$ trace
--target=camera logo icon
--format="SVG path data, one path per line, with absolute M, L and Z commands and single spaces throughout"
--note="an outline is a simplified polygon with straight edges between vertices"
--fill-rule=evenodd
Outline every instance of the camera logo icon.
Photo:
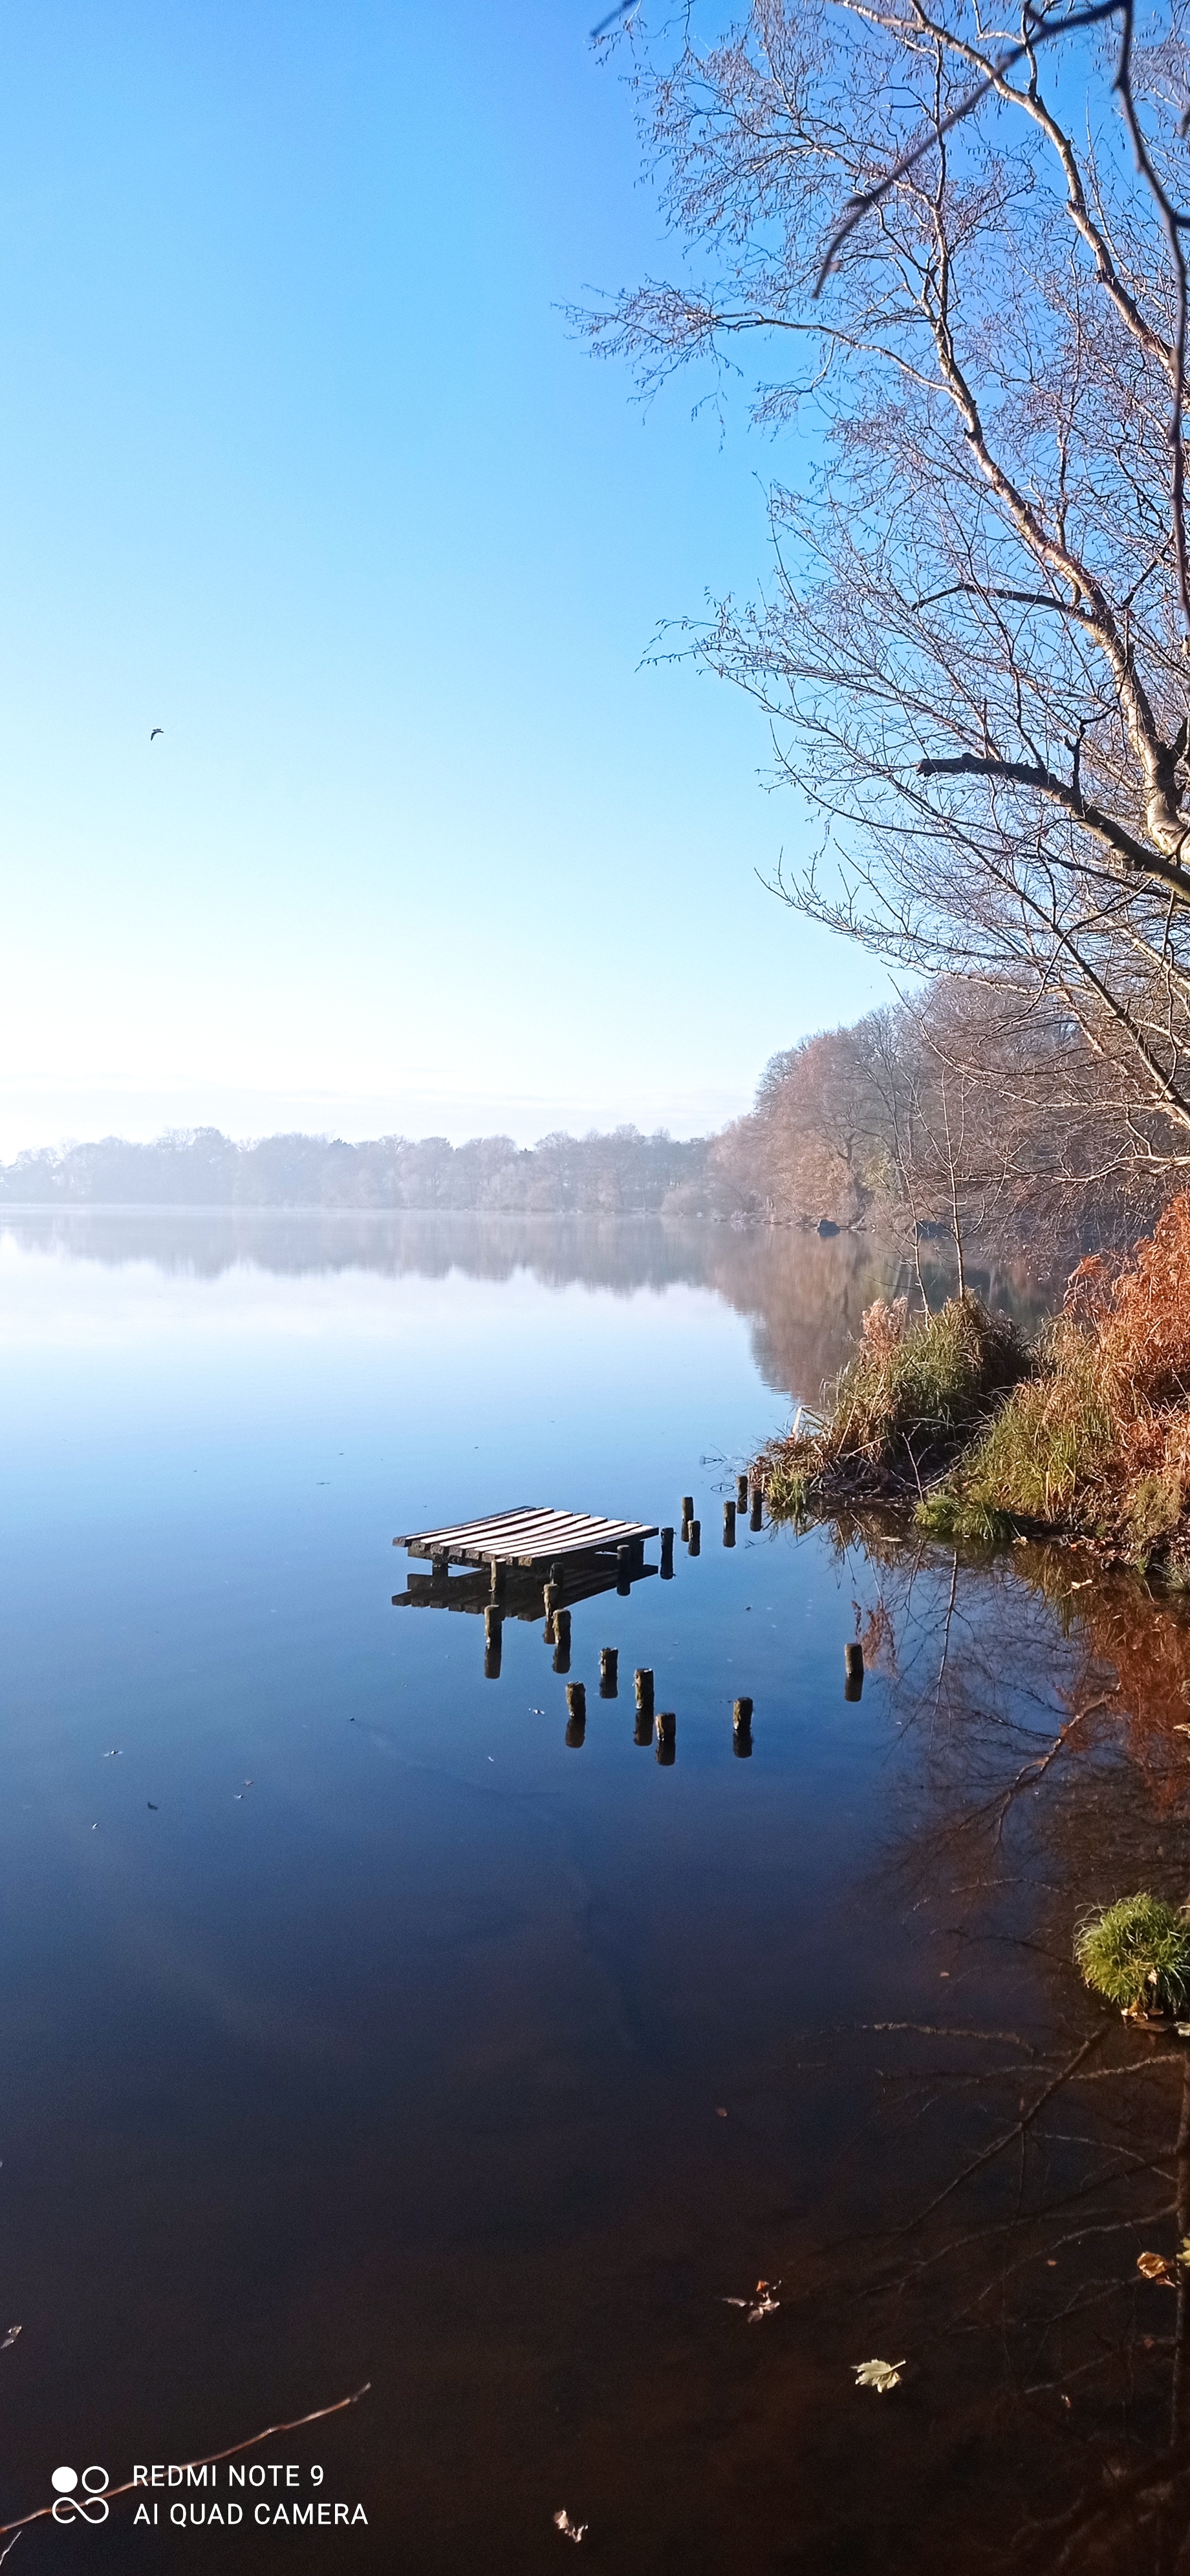
M 88 2466 L 81 2474 L 69 2465 L 61 2465 L 52 2472 L 50 2484 L 56 2492 L 51 2517 L 60 2524 L 70 2524 L 79 2519 L 95 2525 L 107 2522 L 109 2506 L 105 2493 L 109 2482 L 107 2470 L 97 2465 Z

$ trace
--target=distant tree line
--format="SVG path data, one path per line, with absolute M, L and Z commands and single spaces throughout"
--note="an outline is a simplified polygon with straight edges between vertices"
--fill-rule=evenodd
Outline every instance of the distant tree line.
M 168 1133 L 151 1144 L 112 1139 L 22 1153 L 0 1172 L 0 1203 L 119 1205 L 139 1204 L 568 1214 L 633 1215 L 661 1212 L 677 1191 L 700 1185 L 710 1140 L 676 1141 L 663 1131 L 647 1136 L 628 1124 L 606 1134 L 549 1134 L 525 1150 L 505 1136 L 481 1137 L 456 1147 L 440 1135 L 413 1141 L 396 1135 L 360 1143 L 289 1133 L 241 1145 L 212 1127 Z
M 681 1141 L 629 1125 L 580 1137 L 554 1131 L 527 1149 L 500 1135 L 453 1145 L 444 1137 L 387 1137 L 360 1143 L 294 1134 L 239 1144 L 211 1127 L 170 1133 L 147 1145 L 111 1139 L 23 1153 L 0 1171 L 0 1204 L 310 1209 L 522 1216 L 668 1217 L 899 1234 L 905 1249 L 948 1239 L 963 1270 L 965 1243 L 1056 1258 L 1071 1247 L 1136 1239 L 1185 1177 L 1176 1121 L 1138 1099 L 1111 1051 L 1091 1041 L 1057 995 L 1044 1005 L 1003 978 L 940 977 L 912 998 L 779 1052 L 765 1068 L 752 1109 L 717 1135 Z
M 961 1272 L 964 1240 L 1039 1248 L 1045 1256 L 1076 1245 L 1131 1239 L 1152 1221 L 1183 1175 L 1183 1157 L 1150 1104 L 1139 1105 L 1107 1050 L 1091 1044 L 1057 997 L 1046 1006 L 1004 980 L 940 977 L 914 999 L 805 1040 L 770 1060 L 751 1111 L 710 1142 L 704 1173 L 690 1191 L 674 1193 L 673 1209 L 698 1202 L 709 1214 L 852 1229 L 888 1225 L 915 1244 L 946 1237 L 957 1247 Z

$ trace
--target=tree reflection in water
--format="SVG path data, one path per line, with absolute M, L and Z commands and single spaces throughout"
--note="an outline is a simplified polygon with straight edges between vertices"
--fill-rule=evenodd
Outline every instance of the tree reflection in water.
M 962 2008 L 857 2030 L 876 2080 L 874 2121 L 852 2147 L 852 2178 L 877 2175 L 878 2224 L 831 2258 L 832 2277 L 871 2349 L 910 2355 L 934 2399 L 918 2532 L 922 2565 L 944 2564 L 948 2531 L 957 2564 L 1171 2576 L 1190 2567 L 1190 2396 L 1187 2389 L 1187 2271 L 1177 2258 L 1190 2229 L 1190 2046 L 1168 2025 L 1130 2026 L 1084 1991 L 1070 1962 L 1074 1924 L 1087 1909 L 1145 1885 L 1182 1900 L 1190 1881 L 1190 1614 L 1175 1595 L 1155 1599 L 1138 1579 L 1099 1580 L 1076 1553 L 1017 1548 L 1011 1558 L 964 1564 L 869 1532 L 868 1663 L 885 1676 L 892 1724 L 918 1741 L 907 1815 L 888 1851 L 877 1896 L 945 1935 L 952 1965 L 940 1990 Z M 1136 2257 L 1150 2251 L 1166 2258 L 1163 2277 L 1146 2279 Z M 1063 1631 L 1054 1688 L 1054 1607 Z

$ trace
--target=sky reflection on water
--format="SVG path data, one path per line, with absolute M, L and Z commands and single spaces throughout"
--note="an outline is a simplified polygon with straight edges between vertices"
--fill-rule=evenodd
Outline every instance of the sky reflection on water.
M 1185 1883 L 1179 1615 L 1158 1632 L 1119 1588 L 1076 1597 L 1048 1559 L 956 1568 L 949 1555 L 766 1531 L 720 1546 L 721 1495 L 792 1397 L 811 1399 L 889 1266 L 865 1247 L 650 1228 L 447 1229 L 425 1222 L 137 1215 L 4 1222 L 4 1950 L 0 2198 L 9 2314 L 0 2521 L 45 2501 L 56 2462 L 185 2459 L 373 2382 L 359 2409 L 279 2448 L 369 2514 L 367 2533 L 202 2535 L 34 2527 L 19 2544 L 27 2568 L 241 2563 L 441 2571 L 556 2567 L 563 2504 L 622 2571 L 893 2570 L 1065 2563 L 1162 2576 L 1181 2499 L 1181 2297 L 1136 2283 L 1134 2235 L 1143 2219 L 1171 2246 L 1182 2195 L 1178 2047 L 1107 2030 L 1067 1966 L 1073 1914 L 1130 1870 Z M 564 1686 L 538 1628 L 508 1623 L 499 1682 L 484 1681 L 482 1620 L 391 1607 L 407 1573 L 392 1532 L 527 1500 L 676 1522 L 683 1490 L 701 1502 L 702 1557 L 574 1609 L 571 1672 L 588 1686 L 585 1744 L 567 1747 Z M 1169 1686 L 1147 1735 L 1107 1707 L 1063 1727 L 1115 1679 L 1102 1660 L 1129 1629 Z M 673 1769 L 633 1741 L 635 1665 L 678 1716 Z M 906 2354 L 905 2382 L 887 2399 L 853 2389 L 853 2363 Z M 870 1675 L 858 1708 L 842 1700 L 843 1643 L 867 1631 Z M 780 2277 L 779 2309 L 753 2327 L 726 2300 Z M 753 1758 L 733 1758 L 731 1702 L 755 1699 Z M 598 1698 L 598 1648 L 619 1647 L 619 1697 Z

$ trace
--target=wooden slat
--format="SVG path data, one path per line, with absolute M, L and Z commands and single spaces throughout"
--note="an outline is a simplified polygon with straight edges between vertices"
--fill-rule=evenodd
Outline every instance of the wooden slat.
M 657 1534 L 657 1525 L 566 1512 L 556 1507 L 524 1506 L 454 1525 L 447 1525 L 397 1537 L 393 1543 L 419 1555 L 444 1556 L 460 1564 L 480 1564 L 494 1560 L 528 1566 L 548 1558 L 606 1550 L 627 1541 L 642 1541 Z

